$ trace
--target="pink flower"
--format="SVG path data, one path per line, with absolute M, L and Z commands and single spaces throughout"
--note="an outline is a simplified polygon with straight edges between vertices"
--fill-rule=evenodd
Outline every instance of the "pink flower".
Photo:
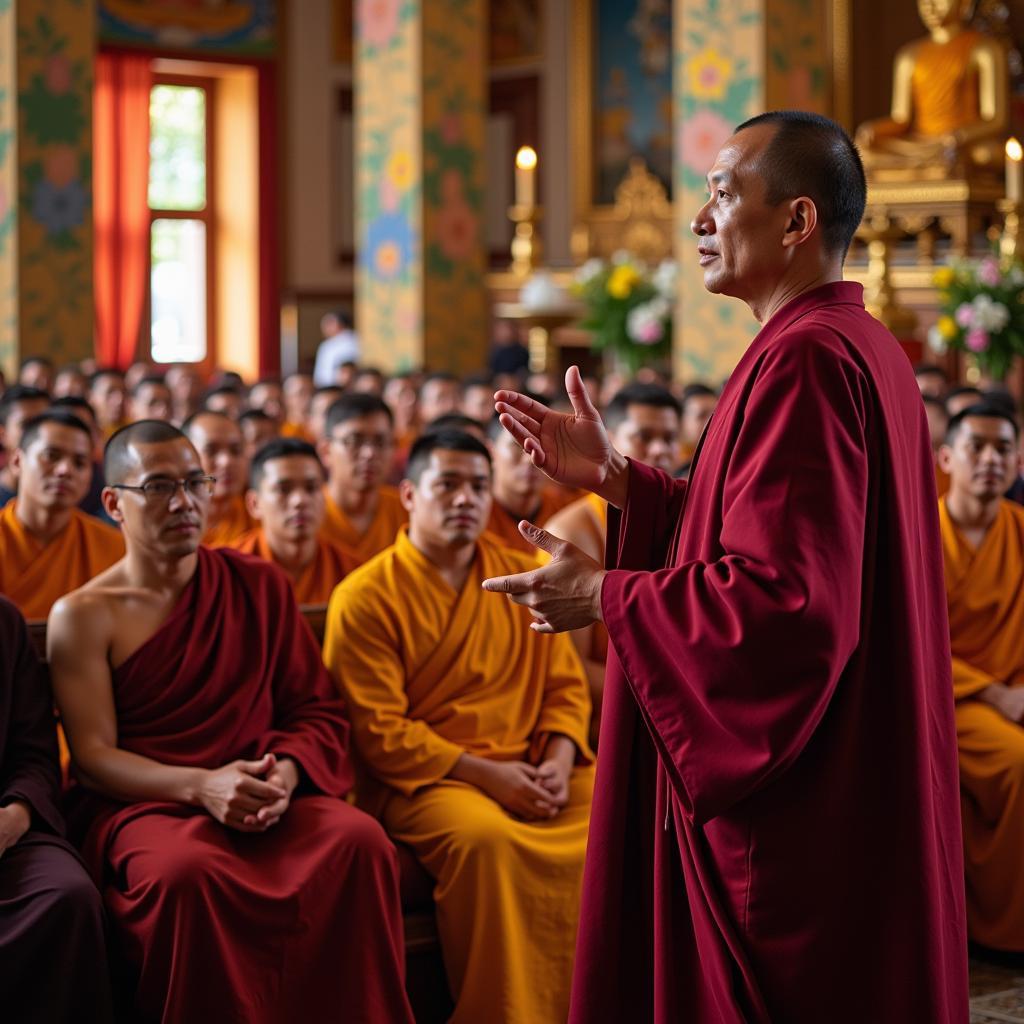
M 383 48 L 389 45 L 398 29 L 400 10 L 400 0 L 359 0 L 358 23 L 363 41 L 372 47 Z
M 987 258 L 981 262 L 978 271 L 978 278 L 981 283 L 988 287 L 997 287 L 1001 280 L 1001 275 L 998 263 L 993 258 Z
M 69 92 L 72 84 L 71 64 L 67 57 L 61 54 L 54 54 L 47 59 L 44 70 L 44 78 L 47 90 L 56 95 L 61 95 Z
M 990 338 L 987 332 L 979 328 L 975 328 L 968 331 L 965 338 L 965 343 L 968 349 L 977 353 L 983 352 L 988 349 L 990 342 Z
M 651 319 L 638 328 L 637 335 L 635 340 L 641 344 L 650 345 L 656 344 L 662 340 L 664 333 L 664 328 L 661 321 Z
M 682 122 L 679 135 L 680 159 L 684 165 L 702 178 L 714 162 L 719 150 L 732 133 L 732 127 L 724 118 L 712 111 L 704 109 Z
M 954 318 L 959 326 L 963 328 L 969 328 L 973 326 L 975 317 L 975 312 L 971 303 L 962 303 L 955 312 Z

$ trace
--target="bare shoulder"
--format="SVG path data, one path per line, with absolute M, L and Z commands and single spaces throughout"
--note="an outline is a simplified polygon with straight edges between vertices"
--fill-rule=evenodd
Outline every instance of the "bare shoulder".
M 81 587 L 64 596 L 55 603 L 48 618 L 47 629 L 47 652 L 50 659 L 69 649 L 84 652 L 107 647 L 117 619 L 118 606 L 123 602 L 126 586 L 118 563 L 98 575 Z
M 553 514 L 544 525 L 544 529 L 566 540 L 573 541 L 574 537 L 591 525 L 593 517 L 589 504 L 585 498 L 573 502 Z

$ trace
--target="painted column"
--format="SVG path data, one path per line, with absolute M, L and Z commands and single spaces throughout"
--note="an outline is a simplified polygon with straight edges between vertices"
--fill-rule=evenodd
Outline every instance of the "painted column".
M 488 347 L 483 208 L 486 99 L 486 25 L 484 0 L 362 0 L 357 7 L 356 101 L 357 235 L 356 318 L 364 362 L 390 371 L 421 366 L 463 373 L 484 364 Z
M 44 353 L 59 363 L 80 360 L 93 355 L 91 177 L 93 56 L 95 45 L 95 0 L 0 0 L 0 365 L 10 378 L 24 356 Z
M 730 373 L 759 327 L 742 301 L 706 293 L 696 257 L 696 241 L 689 224 L 706 199 L 705 177 L 721 145 L 744 120 L 768 109 L 795 108 L 827 113 L 832 103 L 828 92 L 828 0 L 674 0 L 675 65 L 674 78 L 677 130 L 675 146 L 676 250 L 680 268 L 680 290 L 675 322 L 674 365 L 680 379 L 719 383 Z

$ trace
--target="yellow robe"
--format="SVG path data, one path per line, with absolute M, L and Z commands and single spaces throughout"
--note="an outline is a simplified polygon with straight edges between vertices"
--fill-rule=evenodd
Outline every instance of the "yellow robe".
M 303 606 L 325 605 L 338 582 L 358 565 L 355 558 L 344 549 L 323 538 L 319 538 L 315 555 L 312 561 L 304 567 L 298 578 L 289 577 L 297 603 Z M 262 526 L 246 534 L 229 546 L 244 553 L 250 554 L 276 564 Z
M 512 516 L 494 499 L 487 527 L 488 533 L 501 544 L 537 558 L 537 548 L 525 539 L 518 529 L 519 517 Z M 538 510 L 532 517 L 528 517 L 534 524 L 540 526 L 558 511 L 573 501 L 573 494 L 561 488 L 545 487 Z
M 975 698 L 977 693 L 995 681 L 1018 687 L 1024 684 L 1024 509 L 1003 499 L 996 519 L 978 549 L 974 549 L 953 524 L 943 499 L 940 510 L 949 610 L 961 783 L 962 820 L 964 832 L 968 926 L 971 939 L 995 949 L 1024 951 L 1024 727 L 1007 719 L 995 708 Z
M 239 495 L 231 498 L 224 514 L 218 520 L 208 522 L 206 532 L 202 540 L 203 545 L 213 548 L 232 546 L 246 534 L 258 525 L 248 513 L 243 496 Z
M 360 565 L 394 543 L 399 530 L 408 520 L 407 514 L 401 503 L 397 489 L 389 486 L 381 486 L 377 508 L 372 521 L 364 533 L 360 534 L 352 522 L 326 491 L 326 513 L 321 532 L 327 539 L 349 551 Z
M 434 878 L 439 930 L 450 987 L 456 1002 L 454 1024 L 538 1024 L 566 1020 L 593 778 L 587 735 L 590 703 L 582 666 L 568 637 L 535 634 L 528 611 L 480 588 L 484 578 L 528 569 L 531 560 L 481 537 L 476 560 L 460 593 L 453 590 L 402 530 L 395 545 L 347 577 L 334 592 L 328 610 L 324 656 L 348 703 L 355 747 L 363 770 L 357 790 L 359 804 L 378 813 L 392 837 L 410 846 Z M 551 732 L 570 736 L 581 752 L 571 780 L 570 804 L 552 820 L 520 822 L 477 788 L 446 777 L 464 751 L 487 759 L 537 761 Z
M 47 545 L 28 532 L 16 516 L 17 498 L 0 510 L 0 591 L 10 599 L 28 620 L 45 619 L 58 599 L 81 586 L 124 556 L 125 547 L 120 531 L 74 508 L 67 526 Z

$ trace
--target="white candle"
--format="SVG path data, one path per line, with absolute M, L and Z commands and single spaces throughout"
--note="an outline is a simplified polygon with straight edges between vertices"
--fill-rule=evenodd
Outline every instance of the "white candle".
M 521 207 L 532 208 L 536 202 L 535 181 L 536 168 L 538 160 L 536 151 L 532 147 L 524 146 L 517 151 L 515 162 L 516 167 L 515 176 L 515 204 Z
M 1005 149 L 1006 157 L 1005 167 L 1006 181 L 1006 198 L 1011 202 L 1020 203 L 1024 194 L 1024 148 L 1014 136 L 1007 141 Z

